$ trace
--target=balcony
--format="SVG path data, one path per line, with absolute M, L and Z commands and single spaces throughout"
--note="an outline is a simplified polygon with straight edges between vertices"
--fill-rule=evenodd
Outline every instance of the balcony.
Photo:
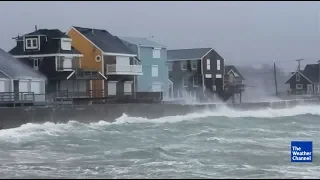
M 111 64 L 107 64 L 106 67 L 106 74 L 109 75 L 142 75 L 142 65 L 127 65 Z

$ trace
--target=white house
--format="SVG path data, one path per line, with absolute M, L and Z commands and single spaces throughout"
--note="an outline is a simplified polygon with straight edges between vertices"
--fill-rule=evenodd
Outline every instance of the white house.
M 27 65 L 20 61 L 16 59 L 11 55 L 0 48 L 0 103 L 13 101 L 13 100 L 18 101 L 33 100 L 36 102 L 45 102 L 45 94 L 46 82 L 47 78 L 39 72 L 33 69 Z

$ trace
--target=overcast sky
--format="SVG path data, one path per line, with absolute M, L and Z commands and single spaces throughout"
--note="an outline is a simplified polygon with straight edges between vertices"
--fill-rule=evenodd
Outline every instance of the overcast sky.
M 316 62 L 320 57 L 320 41 L 319 22 L 320 2 L 203 2 L 193 1 L 195 2 L 0 2 L 0 48 L 9 51 L 15 44 L 12 37 L 33 31 L 36 24 L 40 28 L 57 28 L 66 32 L 72 25 L 105 29 L 114 35 L 121 36 L 128 36 L 147 37 L 165 45 L 170 49 L 178 48 L 213 47 L 225 59 L 227 64 L 250 64 L 257 65 L 263 62 L 270 64 L 274 61 L 293 61 L 285 64 L 289 69 L 295 66 L 295 59 L 305 58 L 308 63 Z

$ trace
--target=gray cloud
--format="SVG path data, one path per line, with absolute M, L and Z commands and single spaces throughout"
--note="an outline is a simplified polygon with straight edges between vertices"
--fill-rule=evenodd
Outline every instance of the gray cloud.
M 319 33 L 319 2 L 232 2 L 227 2 L 0 2 L 0 47 L 8 51 L 16 43 L 11 38 L 17 35 L 33 31 L 35 23 L 40 28 L 58 28 L 65 31 L 73 25 L 106 29 L 115 35 L 124 36 L 154 37 L 153 39 L 172 48 L 213 47 L 226 59 L 227 63 L 242 64 L 258 64 L 262 62 L 270 63 L 274 61 L 293 60 L 301 57 L 314 63 L 319 57 L 320 38 Z M 283 64 L 290 70 L 295 67 L 295 62 Z

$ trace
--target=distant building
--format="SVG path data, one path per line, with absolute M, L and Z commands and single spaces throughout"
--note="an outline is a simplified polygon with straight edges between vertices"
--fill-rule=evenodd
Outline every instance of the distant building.
M 234 103 L 237 102 L 241 102 L 241 92 L 245 91 L 244 90 L 244 86 L 243 82 L 245 79 L 240 73 L 238 69 L 235 66 L 231 65 L 227 65 L 229 66 L 225 66 L 224 85 L 224 97 L 226 97 L 225 101 L 226 100 L 231 96 L 232 96 L 232 100 Z
M 0 105 L 9 105 L 14 103 L 12 102 L 19 103 L 32 103 L 30 104 L 39 103 L 44 103 L 46 99 L 45 100 L 46 77 L 20 61 L 14 58 L 13 56 L 1 49 L 0 50 Z
M 163 92 L 165 98 L 168 96 L 168 85 L 169 81 L 168 77 L 167 56 L 167 52 L 166 47 L 162 45 L 150 40 L 145 38 L 129 37 L 120 37 L 123 41 L 134 53 L 138 55 L 138 58 L 141 62 L 142 67 L 143 75 L 137 77 L 137 92 Z
M 196 48 L 192 49 L 176 49 L 167 51 L 168 57 L 168 62 L 169 78 L 173 85 L 173 90 L 172 98 L 183 98 L 190 97 L 194 99 L 207 100 L 213 97 L 215 93 L 219 94 L 223 94 L 224 82 L 224 59 L 212 48 Z
M 291 77 L 284 83 L 290 85 L 290 91 L 289 89 L 290 94 L 311 94 L 320 93 L 320 61 L 318 61 L 318 64 L 309 64 L 305 66 L 304 70 L 298 70 L 292 73 Z

